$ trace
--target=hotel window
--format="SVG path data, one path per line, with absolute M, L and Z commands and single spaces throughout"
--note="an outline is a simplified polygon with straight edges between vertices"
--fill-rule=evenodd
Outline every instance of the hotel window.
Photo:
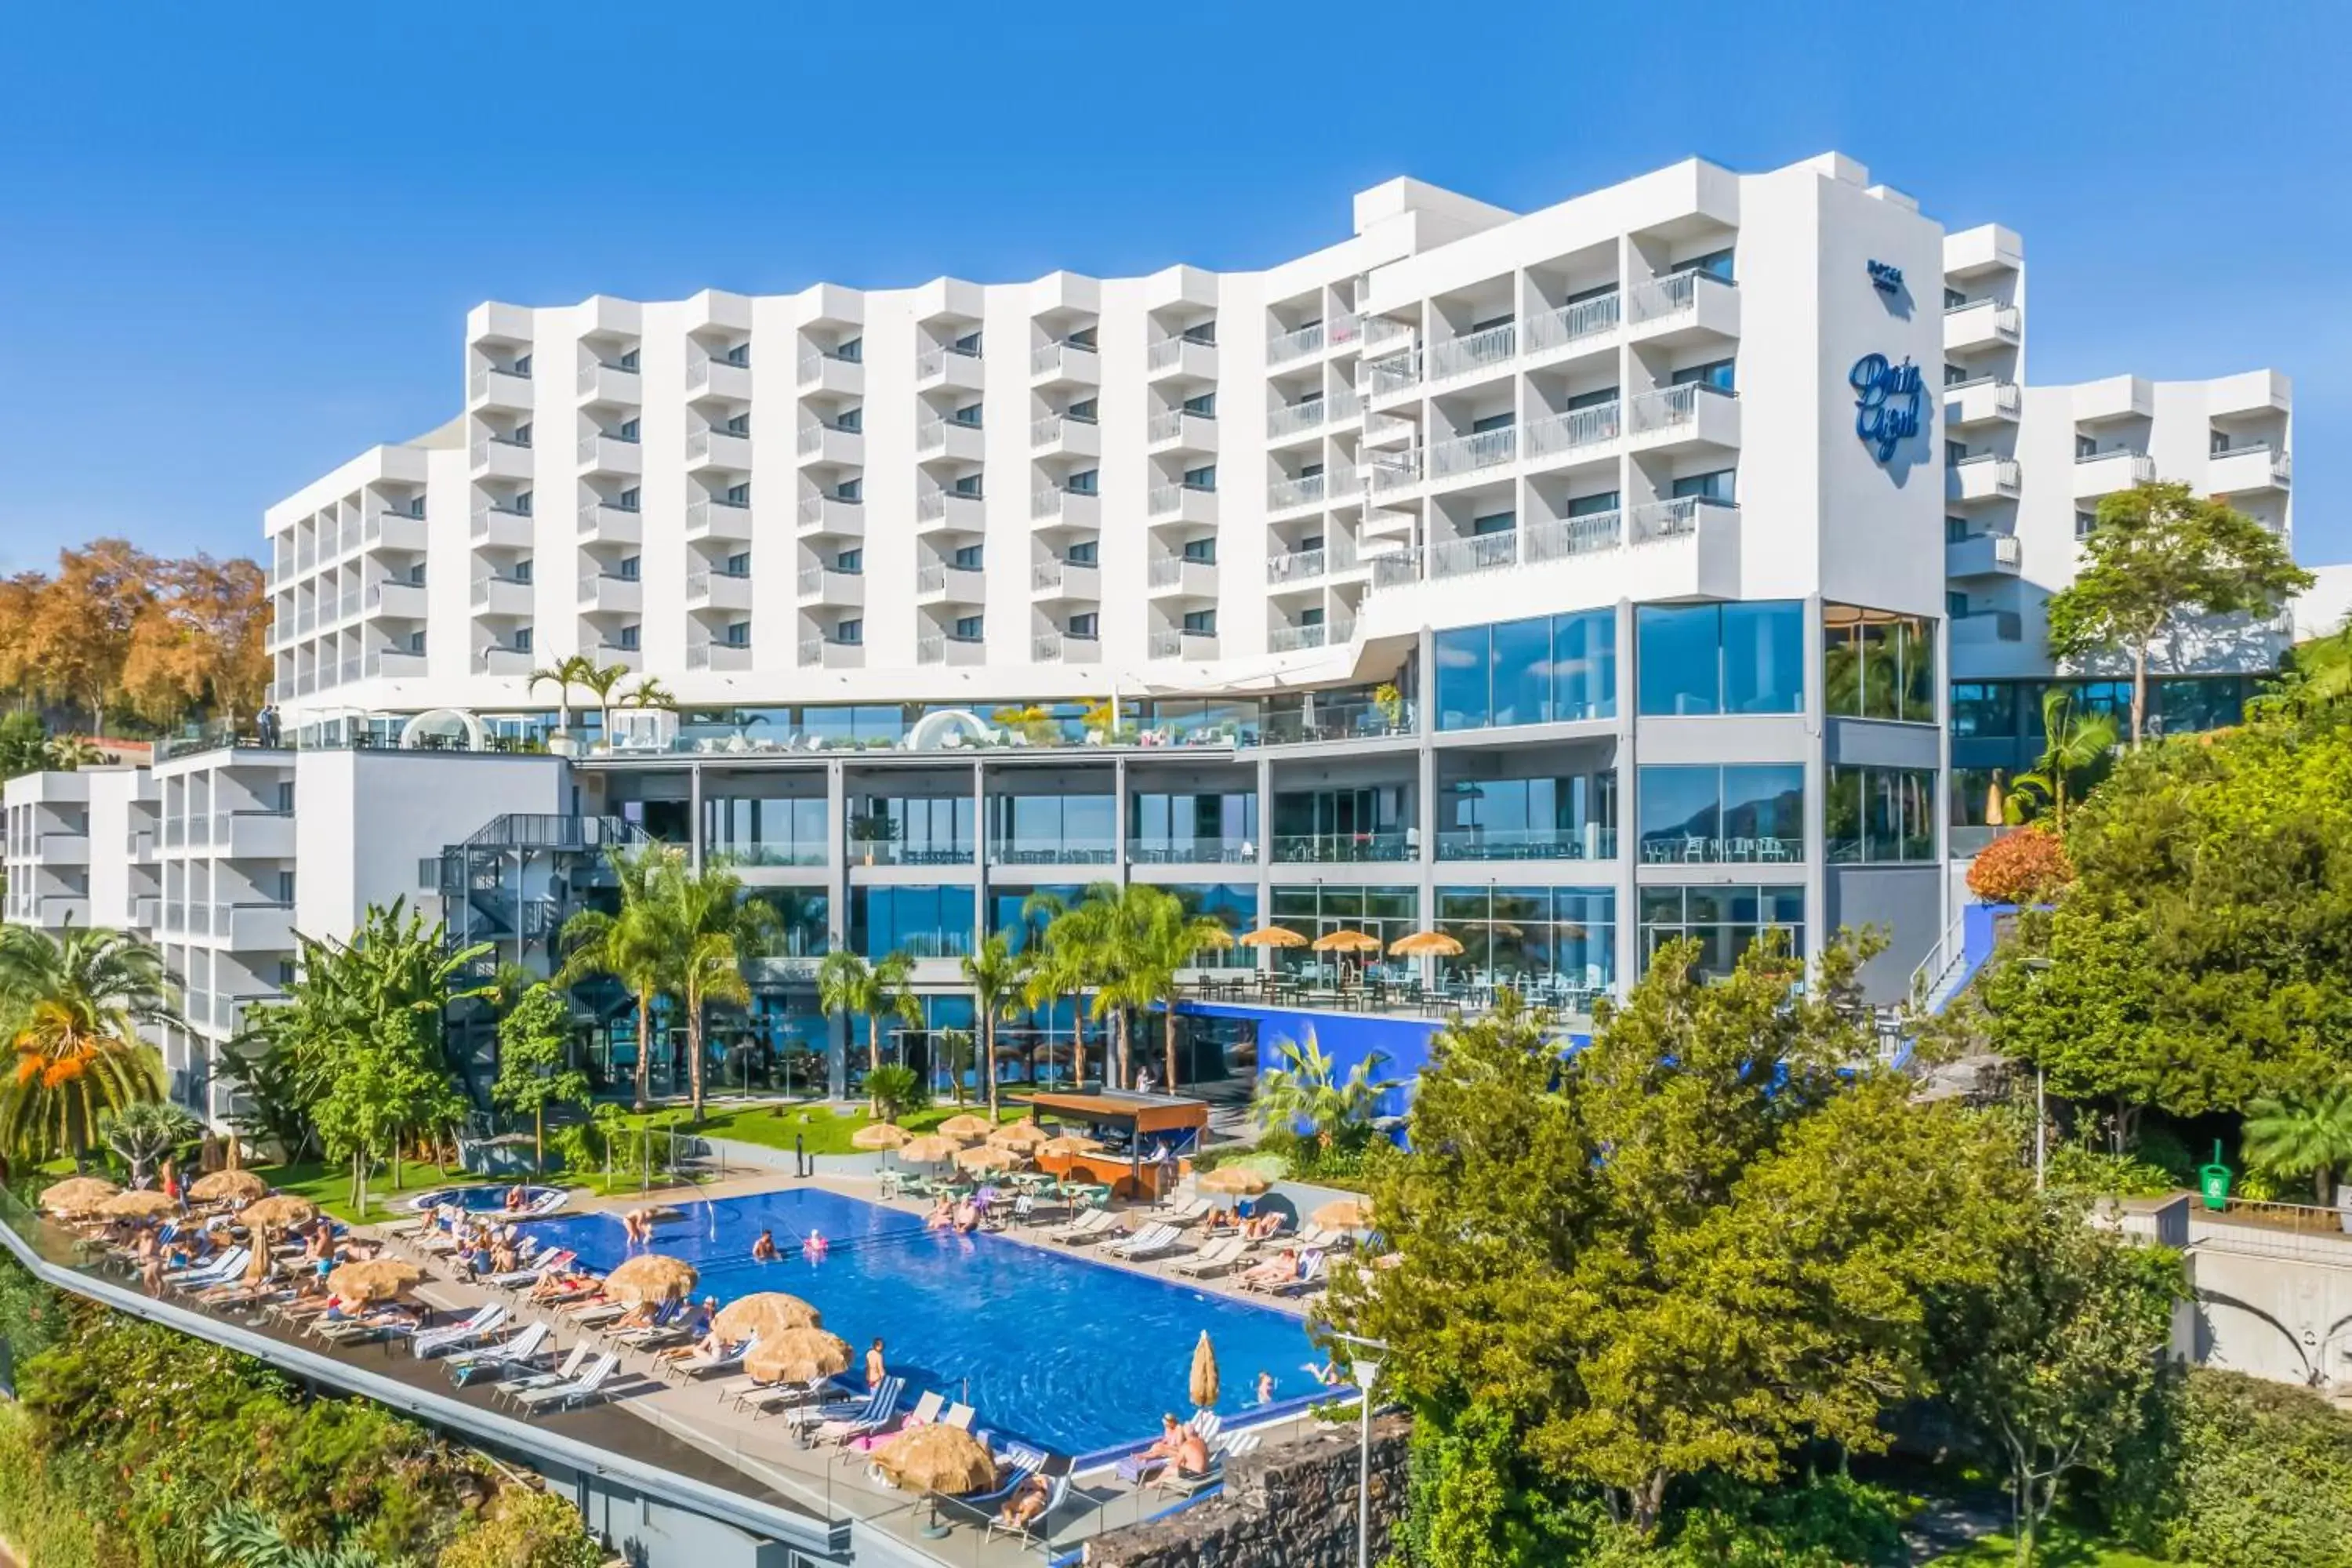
M 526 626 L 515 629 L 510 646 L 513 651 L 523 653 L 532 652 L 532 628 Z
M 623 581 L 639 581 L 641 573 L 641 557 L 633 555 L 623 559 L 618 564 L 616 575 Z
M 1098 405 L 1096 399 L 1088 398 L 1072 402 L 1066 411 L 1066 417 L 1085 423 L 1097 423 Z
M 854 503 L 862 501 L 862 477 L 841 480 L 832 491 L 834 499 Z
M 1614 984 L 1616 898 L 1613 889 L 1599 888 L 1515 888 L 1491 886 L 1437 887 L 1434 928 L 1462 943 L 1462 954 L 1440 962 L 1440 973 L 1486 976 L 1501 984 L 1556 976 L 1571 988 L 1600 992 Z
M 958 616 L 954 621 L 951 636 L 958 640 L 971 642 L 982 640 L 984 616 L 978 615 Z
M 1673 371 L 1669 384 L 1677 385 L 1700 384 L 1728 393 L 1735 390 L 1735 360 L 1730 357 Z
M 2096 454 L 2097 447 L 2095 437 L 2077 433 L 2074 438 L 2074 451 L 2077 461 L 2087 458 Z
M 1513 412 L 1506 412 L 1473 418 L 1470 433 L 1478 434 L 1514 427 L 1517 418 Z
M 869 958 L 902 952 L 916 957 L 958 957 L 971 952 L 976 902 L 973 889 L 968 885 L 898 886 L 852 888 L 849 941 L 853 950 Z
M 1515 528 L 1515 514 L 1507 511 L 1473 518 L 1471 537 L 1482 537 L 1512 532 Z
M 1612 718 L 1615 711 L 1616 665 L 1614 614 L 1606 609 L 1441 631 L 1435 637 L 1437 728 L 1447 731 Z
M 862 645 L 863 618 L 849 618 L 840 621 L 836 627 L 835 640 L 841 644 L 850 646 Z
M 1620 510 L 1620 492 L 1613 490 L 1570 499 L 1566 510 L 1566 516 L 1572 518 L 1614 514 Z
M 1965 442 L 1948 440 L 1945 444 L 1946 459 L 1948 466 L 1958 466 L 1965 462 L 1970 454 Z
M 1802 709 L 1804 659 L 1801 604 L 1794 601 L 1758 601 L 1717 605 L 1641 605 L 1636 608 L 1638 707 L 1644 716 L 1795 713 Z
M 1203 538 L 1187 541 L 1181 547 L 1181 557 L 1183 561 L 1202 563 L 1213 563 L 1216 561 L 1215 538 L 1211 536 Z
M 1794 863 L 1804 859 L 1804 771 L 1801 763 L 1726 765 L 1651 764 L 1638 768 L 1638 820 L 1642 860 L 1648 864 Z
M 1097 541 L 1088 540 L 1076 542 L 1069 545 L 1063 558 L 1066 563 L 1080 565 L 1093 565 L 1098 563 L 1098 544 Z
M 703 802 L 704 845 L 709 852 L 748 865 L 823 866 L 827 860 L 827 801 L 821 795 L 795 798 L 709 796 Z
M 978 331 L 955 338 L 952 346 L 959 353 L 975 356 L 981 355 L 982 351 L 983 334 Z
M 751 627 L 748 621 L 729 622 L 725 629 L 725 644 L 730 647 L 748 647 L 751 643 Z
M 616 646 L 624 651 L 637 651 L 640 647 L 641 628 L 638 625 L 634 624 L 619 628 L 616 637 Z
M 1066 635 L 1082 639 L 1093 639 L 1098 637 L 1098 615 L 1095 611 L 1072 614 L 1066 624 Z
M 1213 464 L 1184 470 L 1181 482 L 1184 488 L 1205 491 L 1213 491 L 1216 488 L 1216 468 Z
M 725 499 L 728 504 L 738 507 L 749 506 L 751 501 L 751 487 L 749 481 L 728 486 Z
M 1087 469 L 1071 473 L 1068 477 L 1066 487 L 1070 493 L 1084 495 L 1094 495 L 1098 493 L 1098 469 Z
M 957 547 L 948 563 L 958 569 L 974 571 L 983 569 L 983 546 L 980 544 L 971 544 Z
M 1214 393 L 1207 393 L 1185 399 L 1181 405 L 1181 412 L 1206 418 L 1214 418 L 1216 415 L 1216 400 Z
M 1612 385 L 1570 395 L 1564 406 L 1567 411 L 1573 412 L 1588 408 L 1606 406 L 1620 401 L 1620 388 Z
M 1188 634 L 1213 636 L 1217 635 L 1217 612 L 1213 609 L 1186 612 L 1181 618 L 1181 630 Z
M 978 499 L 982 495 L 982 475 L 976 473 L 960 476 L 954 479 L 950 487 L 951 493 L 957 496 Z M 1091 493 L 1091 490 L 1081 490 L 1077 482 L 1081 476 L 1074 476 L 1068 488 L 1075 493 Z M 1090 484 L 1094 476 L 1090 473 L 1082 477 Z
M 1865 767 L 1832 764 L 1827 772 L 1824 835 L 1828 860 L 1842 864 L 1929 863 L 1935 857 L 1934 804 L 1937 774 L 1931 770 Z
M 1274 886 L 1269 892 L 1269 918 L 1314 939 L 1342 929 L 1361 930 L 1380 938 L 1383 946 L 1419 929 L 1419 890 L 1412 886 L 1349 887 L 1319 884 L 1312 887 Z M 1275 958 L 1279 968 L 1293 971 L 1310 965 L 1321 966 L 1329 961 L 1307 949 L 1277 950 Z
M 1848 717 L 1926 723 L 1935 721 L 1935 623 L 1932 619 L 1827 603 L 1822 607 L 1823 686 L 1825 712 Z
M 856 363 L 862 362 L 862 338 L 852 338 L 843 342 L 834 350 L 833 357 L 846 363 Z M 740 346 L 738 352 L 745 353 L 747 363 L 749 344 Z
M 1970 531 L 1968 519 L 1959 516 L 1947 515 L 1945 521 L 1945 537 L 1948 543 L 1958 542 L 1969 537 Z
M 2087 539 L 2096 530 L 2097 519 L 2095 511 L 2078 510 L 2074 514 L 2074 537 L 2078 540 Z
M 1999 681 L 1991 682 L 1954 682 L 1949 689 L 1949 722 L 1951 734 L 1957 739 L 2014 738 L 2018 732 L 2018 689 L 2014 682 Z
M 1565 776 L 1454 781 L 1440 789 L 1436 812 L 1437 858 L 1442 860 L 1594 859 L 1613 858 L 1616 852 L 1616 774 L 1606 770 Z
M 1735 500 L 1736 470 L 1727 468 L 1676 478 L 1671 482 L 1670 494 L 1672 499 L 1700 499 L 1729 504 Z
M 976 403 L 956 408 L 951 415 L 950 421 L 961 426 L 979 428 L 982 426 L 982 405 Z
M 1965 294 L 1958 290 L 1948 288 L 1943 290 L 1945 310 L 1948 310 L 1959 309 L 1969 302 Z
M 1670 268 L 1670 275 L 1690 272 L 1704 273 L 1726 282 L 1734 282 L 1734 265 L 1735 252 L 1732 247 L 1726 247 L 1675 263 Z
M 1789 951 L 1801 958 L 1805 952 L 1803 919 L 1804 891 L 1801 886 L 1647 886 L 1639 889 L 1640 949 L 1645 968 L 1665 942 L 1686 938 L 1699 942 L 1695 972 L 1710 979 L 1727 976 L 1758 937 L 1769 932 L 1785 940 Z
M 837 552 L 833 563 L 832 569 L 845 574 L 862 574 L 862 549 L 849 549 Z

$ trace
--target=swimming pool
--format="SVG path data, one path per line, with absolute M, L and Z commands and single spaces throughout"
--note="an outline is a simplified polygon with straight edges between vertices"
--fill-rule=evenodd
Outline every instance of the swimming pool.
M 424 1194 L 410 1201 L 409 1207 L 420 1213 L 442 1205 L 453 1206 L 473 1214 L 508 1214 L 506 1199 L 510 1188 L 504 1184 L 485 1184 L 451 1187 Z M 534 1214 L 552 1210 L 566 1195 L 563 1189 L 527 1184 L 522 1189 L 527 1203 L 522 1212 Z
M 1161 1412 L 1185 1412 L 1192 1347 L 1203 1329 L 1212 1335 L 1222 1373 L 1221 1409 L 1233 1414 L 1253 1399 L 1258 1372 L 1273 1373 L 1277 1399 L 1306 1394 L 1317 1386 L 1303 1366 L 1315 1352 L 1295 1317 L 996 1236 L 961 1237 L 927 1233 L 918 1216 L 828 1192 L 803 1189 L 698 1203 L 655 1226 L 654 1250 L 693 1263 L 702 1277 L 698 1291 L 725 1301 L 759 1290 L 785 1290 L 810 1301 L 860 1357 L 871 1338 L 883 1337 L 891 1371 L 907 1375 L 909 1394 L 930 1387 L 974 1405 L 979 1426 L 1073 1456 L 1156 1435 Z M 544 1240 L 575 1249 L 588 1266 L 605 1270 L 626 1257 L 622 1222 L 614 1213 L 532 1222 L 522 1228 Z M 751 1262 L 749 1251 L 761 1228 L 772 1228 L 786 1258 L 768 1265 Z M 828 1259 L 812 1264 L 798 1256 L 798 1240 L 814 1228 L 833 1244 Z

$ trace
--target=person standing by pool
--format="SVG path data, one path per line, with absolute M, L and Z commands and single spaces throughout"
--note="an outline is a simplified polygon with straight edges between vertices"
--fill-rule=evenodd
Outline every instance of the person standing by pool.
M 887 1377 L 887 1365 L 884 1352 L 885 1347 L 883 1338 L 877 1337 L 873 1340 L 866 1355 L 864 1371 L 868 1390 L 878 1389 Z
M 771 1229 L 763 1228 L 751 1248 L 751 1256 L 753 1262 L 763 1263 L 776 1261 L 780 1255 Z

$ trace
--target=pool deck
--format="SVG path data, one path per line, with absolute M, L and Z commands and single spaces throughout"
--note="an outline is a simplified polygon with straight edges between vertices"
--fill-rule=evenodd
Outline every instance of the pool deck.
M 928 1500 L 890 1487 L 835 1448 L 801 1447 L 787 1418 L 740 1411 L 718 1390 L 724 1378 L 681 1384 L 662 1376 L 646 1352 L 625 1352 L 609 1405 L 541 1417 L 552 1427 L 667 1464 L 683 1452 L 698 1470 L 716 1460 L 738 1476 L 740 1486 L 827 1519 L 856 1519 L 940 1563 L 985 1568 L 1039 1562 L 1036 1549 L 1003 1535 L 988 1541 L 982 1524 L 965 1515 L 941 1513 L 935 1526 Z M 1137 1522 L 1175 1503 L 1174 1493 L 1128 1484 L 1106 1464 L 1074 1475 L 1068 1499 L 1051 1519 L 1047 1561 L 1073 1552 L 1085 1539 Z M 562 1213 L 616 1212 L 667 1202 L 751 1195 L 811 1186 L 913 1214 L 925 1212 L 921 1203 L 882 1199 L 875 1181 L 841 1177 L 789 1178 L 765 1172 L 759 1176 L 698 1186 L 663 1188 L 607 1199 L 579 1199 Z M 1192 1280 L 1160 1264 L 1129 1263 L 1104 1255 L 1098 1247 L 1068 1248 L 1048 1240 L 1040 1227 L 993 1232 L 1008 1240 L 1304 1318 L 1305 1303 L 1247 1292 L 1220 1279 Z M 460 1314 L 496 1296 L 525 1318 L 541 1317 L 554 1326 L 559 1348 L 598 1336 L 570 1324 L 562 1314 L 530 1309 L 517 1295 L 457 1282 L 437 1259 L 427 1261 L 435 1278 L 418 1292 L 436 1306 Z M 1312 1415 L 1289 1414 L 1262 1424 L 1270 1443 L 1315 1424 Z M 612 1416 L 623 1411 L 655 1428 L 635 1443 Z M 390 1358 L 421 1368 L 432 1367 L 394 1346 Z M 1235 1414 L 1231 1430 L 1249 1426 L 1245 1413 Z M 387 1354 L 364 1348 L 354 1355 Z M 1148 1220 L 1148 1205 L 1133 1211 Z

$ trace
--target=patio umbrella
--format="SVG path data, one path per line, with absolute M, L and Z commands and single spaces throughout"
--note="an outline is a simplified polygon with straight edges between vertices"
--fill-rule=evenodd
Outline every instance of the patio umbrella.
M 83 1215 L 90 1212 L 121 1191 L 113 1183 L 97 1177 L 77 1176 L 56 1182 L 43 1191 L 39 1200 L 41 1206 L 59 1215 Z
M 902 1163 L 919 1164 L 945 1163 L 952 1159 L 962 1146 L 951 1137 L 933 1135 L 913 1139 L 899 1148 L 897 1154 Z
M 960 1495 L 995 1484 L 996 1463 L 989 1449 L 969 1431 L 941 1423 L 931 1423 L 899 1433 L 874 1453 L 874 1463 L 903 1486 L 949 1495 Z
M 328 1275 L 328 1290 L 344 1300 L 357 1302 L 390 1299 L 418 1282 L 424 1276 L 417 1267 L 400 1259 L 382 1258 L 342 1265 Z
M 987 1137 L 999 1124 L 986 1117 L 967 1113 L 950 1118 L 939 1124 L 935 1131 L 940 1135 L 962 1141 Z
M 985 1144 L 959 1150 L 950 1157 L 959 1169 L 974 1173 L 983 1171 L 1010 1169 L 1022 1159 L 1014 1152 L 999 1147 Z
M 1389 945 L 1388 953 L 1395 957 L 1450 957 L 1462 955 L 1464 949 L 1463 944 L 1452 935 L 1433 931 L 1423 931 L 1402 937 Z
M 894 1123 L 877 1122 L 858 1128 L 852 1135 L 851 1141 L 854 1148 L 866 1151 L 886 1151 L 897 1149 L 912 1141 L 915 1135 Z
M 1368 932 L 1343 928 L 1316 939 L 1312 944 L 1313 951 L 1323 952 L 1379 952 L 1382 945 L 1380 939 Z
M 1326 1203 L 1315 1210 L 1310 1216 L 1312 1223 L 1328 1229 L 1340 1230 L 1355 1230 L 1368 1228 L 1371 1223 L 1371 1207 L 1368 1199 L 1348 1198 Z
M 249 1258 L 243 1277 L 248 1284 L 259 1284 L 268 1278 L 274 1266 L 271 1243 L 266 1227 L 257 1227 L 251 1232 Z
M 712 1330 L 721 1341 L 734 1342 L 756 1336 L 764 1341 L 787 1330 L 821 1327 L 821 1315 L 814 1307 L 798 1298 L 783 1292 L 765 1291 L 740 1297 L 721 1309 L 713 1319 Z
M 268 1194 L 269 1189 L 267 1184 L 252 1173 L 237 1169 L 225 1169 L 199 1177 L 187 1190 L 191 1200 L 200 1202 L 227 1201 L 245 1202 L 258 1199 Z
M 1234 940 L 1239 946 L 1291 949 L 1308 946 L 1308 939 L 1295 931 L 1281 926 L 1270 925 L 1240 935 Z
M 1024 1121 L 1005 1125 L 991 1135 L 988 1142 L 1000 1148 L 1024 1151 L 1034 1151 L 1054 1141 L 1054 1136 L 1034 1121 Z
M 95 1213 L 104 1217 L 133 1219 L 152 1217 L 177 1211 L 177 1202 L 162 1193 L 150 1190 L 133 1190 L 116 1194 L 100 1201 L 96 1206 Z
M 320 1211 L 315 1204 L 299 1196 L 280 1194 L 261 1199 L 248 1205 L 241 1214 L 247 1226 L 289 1226 L 306 1223 L 316 1217 Z
M 763 1331 L 742 1363 L 748 1374 L 764 1382 L 806 1383 L 844 1373 L 851 1363 L 851 1347 L 841 1338 L 814 1326 L 780 1329 L 772 1334 Z
M 1105 1147 L 1099 1142 L 1086 1136 L 1075 1134 L 1065 1134 L 1053 1137 L 1037 1146 L 1035 1152 L 1041 1156 L 1069 1158 L 1098 1152 Z
M 1222 1165 L 1196 1176 L 1195 1190 L 1230 1195 L 1254 1197 L 1266 1192 L 1273 1184 L 1262 1172 L 1247 1165 Z
M 1190 1400 L 1198 1408 L 1206 1409 L 1214 1407 L 1220 1394 L 1220 1373 L 1210 1335 L 1205 1330 L 1201 1334 L 1192 1355 L 1189 1384 Z
M 605 1292 L 628 1303 L 674 1300 L 691 1290 L 698 1280 L 698 1271 L 685 1261 L 659 1254 L 644 1254 L 626 1259 L 604 1277 Z

